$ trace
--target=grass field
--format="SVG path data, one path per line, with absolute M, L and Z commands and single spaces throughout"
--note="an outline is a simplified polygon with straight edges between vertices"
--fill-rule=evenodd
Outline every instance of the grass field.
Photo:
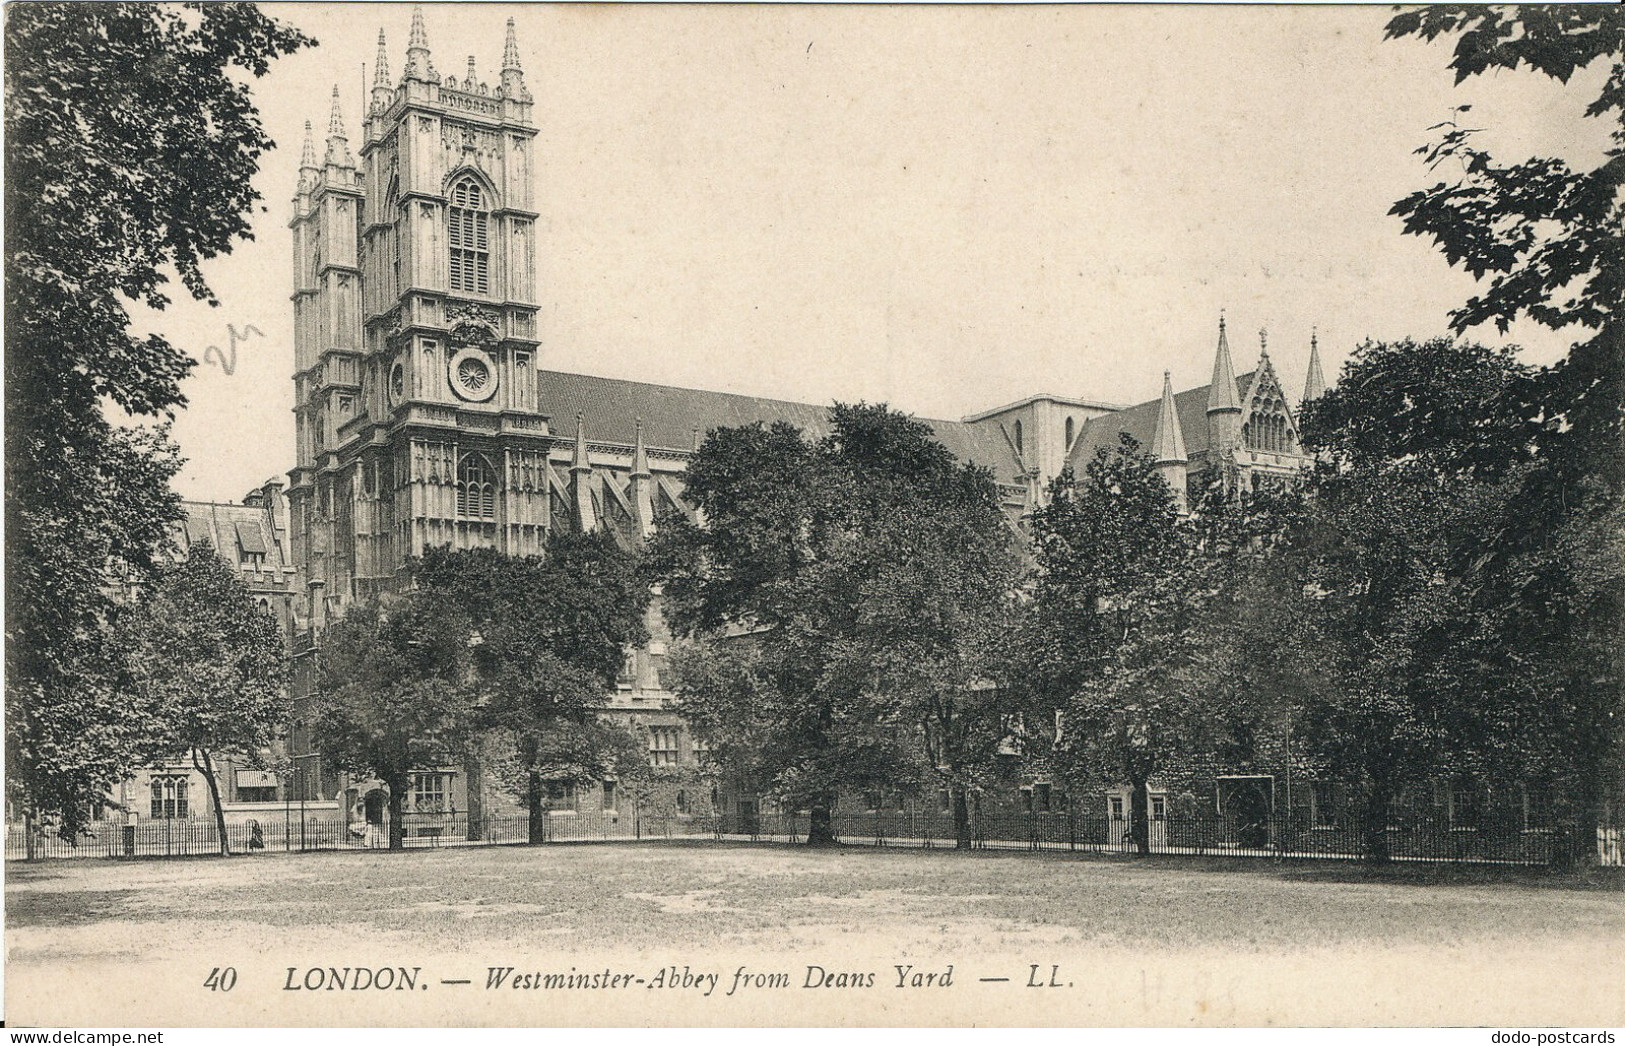
M 1538 1024 L 1625 1024 L 1625 898 L 1617 876 L 1559 877 L 1530 872 L 1402 870 L 1379 876 L 1345 865 L 844 849 L 824 852 L 733 844 L 598 845 L 293 855 L 166 862 L 63 861 L 6 867 L 8 1023 L 94 1023 L 89 1017 L 154 1017 L 146 1023 L 661 1023 Z M 505 994 L 484 989 L 488 966 L 543 970 L 626 968 L 645 979 L 672 964 L 729 979 L 738 965 L 790 974 L 788 988 L 752 993 L 639 991 Z M 287 991 L 286 968 L 421 965 L 437 989 L 381 1001 L 375 993 Z M 817 991 L 805 988 L 807 966 L 875 973 L 874 984 Z M 52 991 L 64 970 L 94 970 L 117 990 L 79 998 Z M 895 986 L 897 965 L 956 972 L 949 989 Z M 229 995 L 200 987 L 210 969 L 231 964 L 243 980 Z M 1035 963 L 1046 988 L 1027 988 Z

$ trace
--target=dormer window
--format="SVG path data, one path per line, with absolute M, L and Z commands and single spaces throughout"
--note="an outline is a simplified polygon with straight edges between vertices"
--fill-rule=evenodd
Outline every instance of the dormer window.
M 451 291 L 484 295 L 489 293 L 489 206 L 483 187 L 472 177 L 463 177 L 452 189 L 448 211 L 450 253 L 449 264 L 449 283 Z

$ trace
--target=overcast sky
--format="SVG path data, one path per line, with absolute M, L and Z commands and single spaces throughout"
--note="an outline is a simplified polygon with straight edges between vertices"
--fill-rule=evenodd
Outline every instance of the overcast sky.
M 1386 214 L 1394 200 L 1437 179 L 1412 152 L 1458 104 L 1507 156 L 1558 155 L 1595 163 L 1607 129 L 1579 116 L 1591 79 L 1562 88 L 1525 73 L 1478 78 L 1453 88 L 1448 43 L 1383 42 L 1389 8 L 425 6 L 434 64 L 461 77 L 473 53 L 481 79 L 496 84 L 506 18 L 515 17 L 526 81 L 537 102 L 541 365 L 548 368 L 809 401 L 884 401 L 919 416 L 955 418 L 1041 391 L 1127 403 L 1156 397 L 1164 368 L 1180 388 L 1207 383 L 1220 308 L 1227 310 L 1238 371 L 1252 368 L 1261 326 L 1289 391 L 1301 390 L 1311 325 L 1318 325 L 1328 378 L 1360 340 L 1437 335 L 1473 283 Z M 324 135 L 331 87 L 338 83 L 353 147 L 359 148 L 363 81 L 384 28 L 392 74 L 400 76 L 412 9 L 406 5 L 265 4 L 270 13 L 315 35 L 321 46 L 277 63 L 254 91 L 278 150 L 264 158 L 255 240 L 205 269 L 223 306 L 176 305 L 152 323 L 201 358 L 210 344 L 229 349 L 228 324 L 261 331 L 239 344 L 234 374 L 205 364 L 185 384 L 191 403 L 174 428 L 188 463 L 177 484 L 186 497 L 229 501 L 293 465 L 290 202 L 305 119 Z M 1521 326 L 1512 332 L 1532 363 L 1556 360 L 1572 339 Z

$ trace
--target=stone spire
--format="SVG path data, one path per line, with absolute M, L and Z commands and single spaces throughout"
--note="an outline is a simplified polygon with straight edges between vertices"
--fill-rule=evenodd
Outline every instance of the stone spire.
M 339 88 L 336 84 L 333 89 L 327 143 L 325 163 L 332 166 L 345 167 L 353 166 L 354 161 L 349 149 L 341 109 Z
M 1302 402 L 1308 402 L 1319 398 L 1325 391 L 1325 382 L 1318 350 L 1318 331 L 1312 331 L 1311 340 L 1311 346 Z
M 1215 454 L 1222 455 L 1239 447 L 1241 434 L 1240 428 L 1242 409 L 1228 343 L 1225 320 L 1221 311 L 1218 344 L 1207 404 L 1210 446 Z
M 464 90 L 468 92 L 475 92 L 478 88 L 479 84 L 476 65 L 476 59 L 474 55 L 469 55 L 467 59 L 466 75 L 462 85 Z
M 591 496 L 592 467 L 590 463 L 584 429 L 584 416 L 579 411 L 576 416 L 576 433 L 570 469 L 570 485 L 576 525 L 583 534 L 596 528 L 596 517 Z
M 504 97 L 519 100 L 528 100 L 530 96 L 524 85 L 516 34 L 514 18 L 510 17 L 507 22 L 504 51 L 500 76 L 500 92 Z
M 1174 398 L 1170 373 L 1165 371 L 1162 398 L 1158 417 L 1149 449 L 1154 461 L 1159 464 L 1170 463 L 1186 463 L 1188 459 Z
M 642 418 L 636 418 L 635 439 L 630 477 L 630 499 L 639 533 L 644 538 L 651 536 L 655 529 L 653 506 L 653 479 L 646 451 Z
M 437 81 L 438 77 L 431 60 L 427 34 L 421 4 L 414 6 L 405 73 L 406 78 L 427 81 Z

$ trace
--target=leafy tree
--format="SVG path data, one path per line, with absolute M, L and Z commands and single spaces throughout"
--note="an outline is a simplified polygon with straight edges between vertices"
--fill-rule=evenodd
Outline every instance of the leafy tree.
M 722 763 L 740 767 L 781 797 L 812 812 L 809 844 L 832 842 L 831 811 L 841 789 L 916 787 L 935 780 L 955 791 L 959 843 L 970 845 L 964 793 L 991 764 L 1005 723 L 989 706 L 990 649 L 1019 577 L 995 484 L 983 470 L 956 462 L 925 425 L 880 406 L 834 406 L 830 435 L 812 443 L 786 423 L 713 430 L 688 466 L 686 495 L 705 515 L 704 527 L 677 520 L 656 538 L 653 569 L 664 580 L 667 613 L 676 634 L 707 641 L 681 650 L 669 669 L 686 715 Z
M 104 789 L 129 770 L 145 730 L 116 696 L 120 657 L 105 633 L 112 591 L 148 572 L 179 507 L 167 484 L 180 465 L 163 429 L 126 428 L 109 415 L 161 420 L 184 403 L 178 386 L 193 360 L 160 336 L 131 333 L 127 302 L 164 307 L 166 273 L 177 272 L 188 294 L 211 300 L 200 266 L 246 236 L 260 155 L 273 144 L 263 132 L 243 75 L 262 76 L 273 59 L 312 42 L 245 3 L 187 5 L 38 3 L 8 11 L 5 30 L 6 512 L 8 775 L 28 814 L 56 817 L 63 835 L 73 836 Z
M 1337 385 L 1303 418 L 1306 443 L 1324 455 L 1307 528 L 1297 539 L 1304 555 L 1304 583 L 1319 594 L 1305 614 L 1316 627 L 1303 652 L 1329 682 L 1308 704 L 1306 738 L 1322 757 L 1364 785 L 1369 854 L 1385 858 L 1388 802 L 1401 782 L 1448 773 L 1510 786 L 1520 781 L 1569 792 L 1593 820 L 1599 785 L 1618 737 L 1620 666 L 1613 644 L 1625 580 L 1618 539 L 1608 537 L 1608 498 L 1577 511 L 1553 496 L 1553 467 L 1527 392 L 1539 376 L 1516 361 L 1516 353 L 1440 340 L 1361 345 Z
M 138 604 L 119 616 L 113 633 L 127 657 L 129 677 L 119 695 L 145 713 L 154 731 L 145 754 L 160 760 L 187 754 L 209 786 L 223 856 L 230 854 L 214 756 L 223 751 L 255 756 L 270 743 L 287 718 L 285 646 L 274 615 L 256 603 L 238 577 L 206 541 L 194 546 L 184 561 L 160 568 Z
M 1457 333 L 1491 320 L 1503 331 L 1520 315 L 1558 331 L 1574 326 L 1585 332 L 1560 366 L 1541 376 L 1548 412 L 1555 421 L 1549 438 L 1567 446 L 1575 466 L 1617 487 L 1625 476 L 1625 336 L 1618 306 L 1625 297 L 1625 113 L 1625 12 L 1615 5 L 1435 5 L 1399 13 L 1387 25 L 1387 38 L 1456 39 L 1450 66 L 1458 84 L 1487 72 L 1525 68 L 1566 84 L 1577 74 L 1601 64 L 1608 74 L 1583 113 L 1602 122 L 1610 142 L 1599 165 L 1579 171 L 1562 159 L 1538 157 L 1504 164 L 1478 143 L 1477 130 L 1446 120 L 1437 141 L 1419 149 L 1431 169 L 1449 171 L 1450 177 L 1398 201 L 1391 211 L 1403 219 L 1406 232 L 1432 238 L 1452 265 L 1458 264 L 1489 285 L 1452 314 L 1451 323 Z
M 413 771 L 440 765 L 463 754 L 475 736 L 479 689 L 475 682 L 473 628 L 466 615 L 430 593 L 410 592 L 386 604 L 377 601 L 356 604 L 322 633 L 313 688 L 312 735 L 321 754 L 338 768 L 363 777 L 378 777 L 387 788 L 391 850 L 404 848 L 403 806 Z
M 1455 38 L 1451 64 L 1458 84 L 1488 71 L 1527 69 L 1566 84 L 1583 71 L 1603 71 L 1602 86 L 1583 111 L 1606 131 L 1602 162 L 1581 170 L 1560 159 L 1537 157 L 1505 164 L 1479 145 L 1475 130 L 1447 120 L 1438 141 L 1421 149 L 1430 165 L 1463 172 L 1395 203 L 1408 232 L 1430 237 L 1452 261 L 1489 284 L 1451 316 L 1457 332 L 1493 319 L 1502 331 L 1519 315 L 1554 329 L 1579 332 L 1565 360 L 1536 376 L 1541 464 L 1527 478 L 1489 562 L 1497 574 L 1486 590 L 1501 593 L 1500 625 L 1524 628 L 1505 633 L 1509 643 L 1540 636 L 1540 646 L 1510 646 L 1506 655 L 1558 685 L 1544 707 L 1570 709 L 1556 721 L 1572 760 L 1564 776 L 1577 788 L 1576 848 L 1590 852 L 1589 828 L 1601 811 L 1604 778 L 1618 779 L 1625 720 L 1617 639 L 1625 629 L 1615 525 L 1625 509 L 1625 335 L 1618 306 L 1625 296 L 1625 56 L 1625 14 L 1618 7 L 1580 5 L 1481 7 L 1452 5 L 1402 13 L 1389 21 L 1388 37 Z
M 637 770 L 647 760 L 643 752 L 630 753 L 626 729 L 598 721 L 597 709 L 614 686 L 627 650 L 648 640 L 645 613 L 651 596 L 633 554 L 621 548 L 610 533 L 602 530 L 580 535 L 555 530 L 549 539 L 546 557 L 509 558 L 491 550 L 430 550 L 412 569 L 420 593 L 453 609 L 469 625 L 480 731 L 499 735 L 505 762 L 518 764 L 520 774 L 504 773 L 526 800 L 533 843 L 545 838 L 545 780 L 566 780 L 579 784 Z
M 1026 688 L 1029 721 L 1061 723 L 1053 757 L 1062 773 L 1077 784 L 1131 784 L 1131 833 L 1141 854 L 1150 852 L 1146 784 L 1174 756 L 1189 749 L 1203 714 L 1188 683 L 1182 647 L 1196 621 L 1188 568 L 1191 547 L 1171 490 L 1136 441 L 1124 434 L 1118 446 L 1099 449 L 1079 478 L 1068 467 L 1051 483 L 1046 504 L 1033 513 L 1031 523 L 1037 574 L 1020 644 L 1027 667 Z

